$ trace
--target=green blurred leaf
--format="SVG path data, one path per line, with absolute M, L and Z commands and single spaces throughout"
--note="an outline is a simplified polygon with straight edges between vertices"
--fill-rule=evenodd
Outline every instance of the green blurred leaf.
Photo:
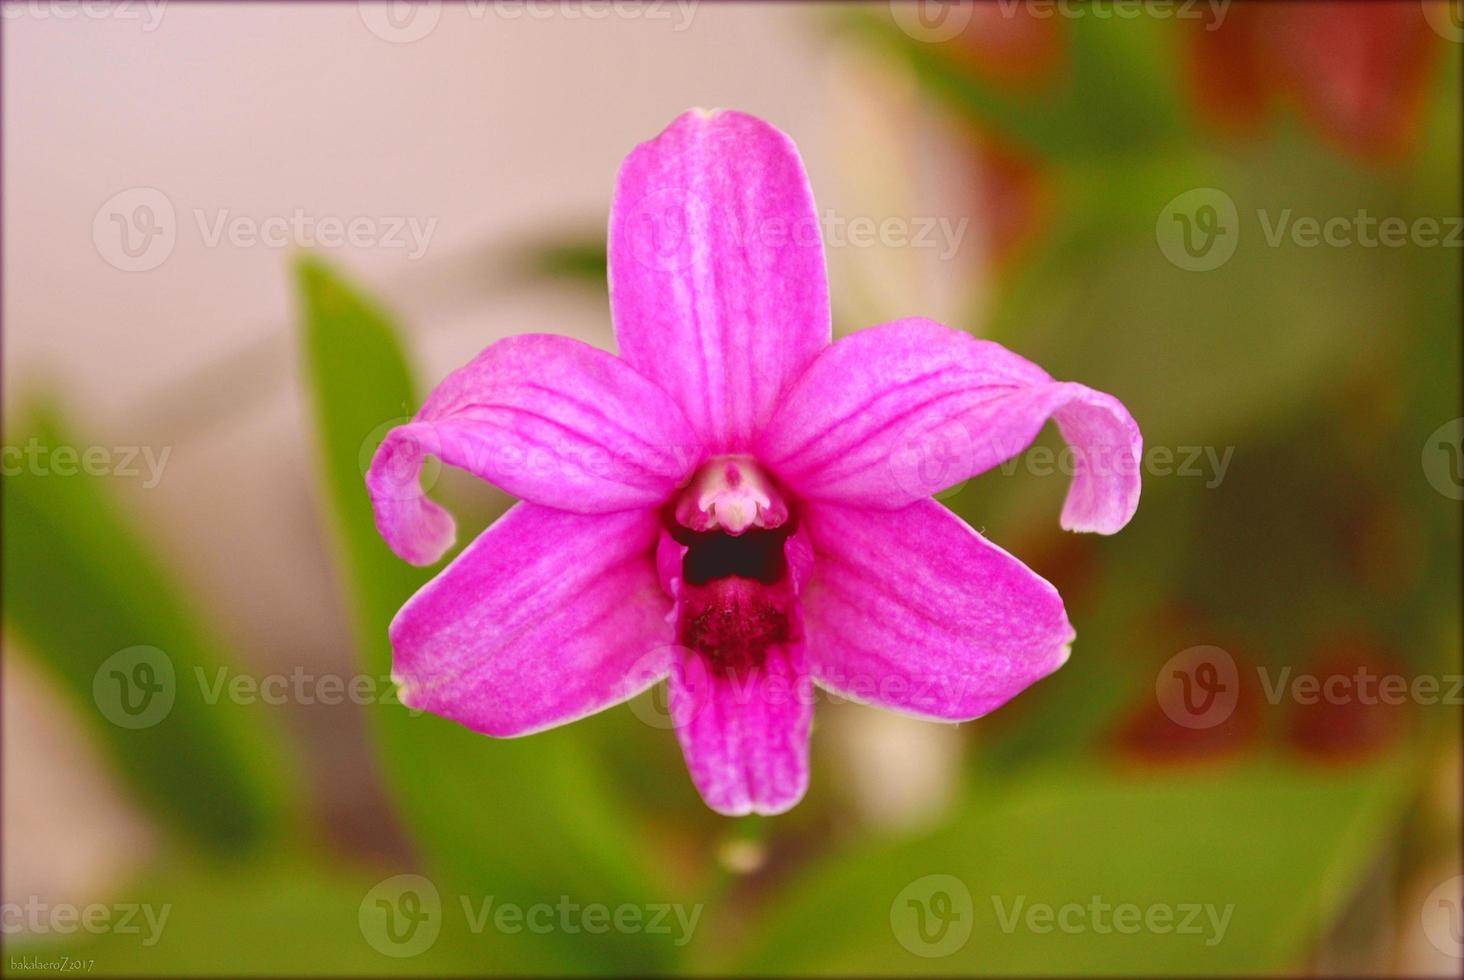
M 1382 187 L 1365 175 L 1306 144 L 1282 143 L 1246 159 L 1192 153 L 1153 160 L 1143 168 L 1091 166 L 1065 169 L 1055 175 L 1059 204 L 1045 249 L 1000 295 L 985 333 L 1035 360 L 1058 377 L 1075 377 L 1123 399 L 1140 423 L 1149 446 L 1234 446 L 1283 415 L 1302 411 L 1377 339 L 1377 329 L 1406 294 L 1407 250 L 1300 247 L 1283 234 L 1275 245 L 1268 239 L 1282 220 L 1352 214 L 1361 206 L 1375 215 L 1393 213 Z M 1165 258 L 1156 236 L 1156 225 L 1171 199 L 1197 188 L 1213 188 L 1232 199 L 1239 215 L 1235 253 L 1207 271 L 1182 270 Z
M 566 238 L 539 244 L 527 243 L 527 267 L 531 274 L 562 281 L 580 282 L 603 291 L 607 283 L 607 254 L 603 237 L 597 238 L 587 236 L 583 238 Z
M 519 958 L 505 948 L 511 938 L 488 927 L 477 932 L 454 895 L 427 892 L 423 900 L 436 917 L 421 924 L 421 949 L 394 941 L 370 917 L 377 897 L 400 895 L 361 872 L 324 868 L 305 862 L 281 861 L 258 865 L 195 865 L 163 870 L 130 885 L 113 900 L 99 903 L 109 909 L 109 930 L 93 937 L 83 932 L 7 937 L 7 958 L 50 960 L 68 956 L 72 973 L 111 976 L 211 976 L 227 970 L 228 975 L 460 975 L 531 970 L 542 966 Z M 404 926 L 398 935 L 416 937 Z M 33 972 L 6 969 L 13 976 Z
M 888 12 L 871 13 L 866 9 L 854 11 L 845 23 L 856 33 L 904 58 L 922 85 L 981 132 L 995 135 L 1048 161 L 1071 161 L 1139 156 L 1188 133 L 1179 93 L 1178 47 L 1164 34 L 1173 27 L 1150 17 L 1118 20 L 1090 17 L 1046 20 L 1045 25 L 1054 28 L 1061 55 L 1049 78 L 1021 83 L 986 79 L 969 64 L 961 36 L 937 44 L 913 36 L 892 22 Z
M 579 902 L 642 904 L 669 901 L 663 886 L 646 870 L 651 866 L 628 811 L 608 784 L 596 746 L 616 721 L 603 715 L 521 740 L 492 740 L 435 716 L 413 713 L 393 703 L 372 712 L 389 782 L 410 836 L 434 868 L 468 894 L 499 894 L 519 902 L 554 901 L 564 894 Z M 318 262 L 303 263 L 299 280 L 304 304 L 303 337 L 330 519 L 342 553 L 364 665 L 376 676 L 390 672 L 388 624 L 398 608 L 433 574 L 399 561 L 377 535 L 362 473 L 389 422 L 401 420 L 418 404 L 405 358 L 388 317 Z M 559 952 L 561 969 L 578 969 L 590 964 L 647 969 L 665 965 L 671 954 L 660 936 L 613 934 L 603 937 L 523 937 L 523 942 Z
M 831 857 L 802 877 L 772 908 L 732 971 L 762 974 L 1051 974 L 1074 970 L 1102 974 L 1280 973 L 1299 966 L 1310 945 L 1356 887 L 1402 808 L 1417 766 L 1392 760 L 1365 768 L 1335 770 L 1264 764 L 1238 769 L 1157 776 L 1065 767 L 1029 773 L 1014 783 L 976 786 L 953 823 L 924 836 L 892 843 L 874 843 Z M 1132 935 L 1093 927 L 1101 921 L 1085 911 L 1071 930 L 1031 928 L 1025 916 L 1033 905 L 1087 905 L 1099 902 L 1175 908 L 1186 903 L 1233 909 L 1221 940 L 1207 944 L 1219 931 L 1196 934 L 1144 929 Z M 958 890 L 945 888 L 972 927 L 969 940 L 949 951 L 921 941 L 907 899 L 930 900 L 923 877 L 953 875 L 969 892 L 971 905 L 961 904 Z M 926 938 L 941 934 L 938 918 L 928 919 Z M 1024 910 L 1015 922 L 1010 919 L 1019 900 Z
M 59 681 L 136 793 L 164 824 L 188 843 L 210 852 L 231 853 L 261 845 L 299 806 L 277 734 L 257 713 L 222 696 L 210 702 L 208 687 L 227 662 L 184 589 L 116 499 L 105 475 L 57 475 L 56 468 L 19 466 L 4 478 L 3 509 L 4 618 L 26 649 Z M 7 444 L 43 447 L 48 456 L 61 447 L 81 452 L 90 444 L 67 427 L 53 406 L 33 407 Z M 135 655 L 123 651 L 153 647 Z

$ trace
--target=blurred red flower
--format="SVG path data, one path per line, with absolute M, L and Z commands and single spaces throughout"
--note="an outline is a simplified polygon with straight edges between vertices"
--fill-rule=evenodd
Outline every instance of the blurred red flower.
M 948 50 L 976 74 L 991 82 L 1030 86 L 1050 83 L 1055 80 L 1066 57 L 1066 44 L 1061 22 L 1048 11 L 1039 17 L 1028 4 L 976 3 L 970 7 L 967 25 L 949 43 Z
M 1299 672 L 1308 688 L 1293 688 L 1286 735 L 1291 745 L 1302 754 L 1318 761 L 1349 762 L 1379 754 L 1404 733 L 1411 704 L 1417 696 L 1444 697 L 1436 678 L 1424 678 L 1433 686 L 1422 687 L 1396 656 L 1369 638 L 1343 635 L 1326 641 Z
M 1322 136 L 1346 152 L 1374 162 L 1387 162 L 1407 154 L 1416 138 L 1419 112 L 1438 39 L 1418 3 L 1356 2 L 1294 3 L 1259 2 L 1233 5 L 1221 24 L 1196 24 L 1189 30 L 1188 57 L 1189 78 L 1199 110 L 1213 123 L 1237 132 L 1257 129 L 1276 102 L 1288 103 L 1297 109 Z

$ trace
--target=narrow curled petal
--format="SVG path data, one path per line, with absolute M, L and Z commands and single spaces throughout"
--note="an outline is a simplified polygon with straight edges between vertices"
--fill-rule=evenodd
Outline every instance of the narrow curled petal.
M 700 654 L 681 646 L 669 678 L 668 707 L 694 784 L 709 807 L 728 816 L 782 813 L 796 804 L 803 796 L 808 784 L 808 748 L 814 701 L 803 644 L 794 642 L 769 648 L 760 669 L 743 674 L 717 672 Z
M 976 475 L 1023 451 L 1051 416 L 1073 451 L 1072 481 L 1061 518 L 1064 529 L 1114 533 L 1131 519 L 1139 499 L 1142 440 L 1136 423 L 1116 398 L 1081 385 L 1054 381 L 1036 365 L 995 344 L 923 319 L 907 319 L 860 331 L 827 348 L 794 385 L 760 441 L 759 455 L 798 495 L 870 508 L 898 508 Z
M 1056 589 L 1010 555 L 985 539 L 939 503 L 926 499 L 896 511 L 870 511 L 818 503 L 805 511 L 816 553 L 815 574 L 804 597 L 805 632 L 813 677 L 821 686 L 852 699 L 939 720 L 967 721 L 992 711 L 1065 663 L 1074 634 Z
M 436 561 L 455 537 L 451 516 L 426 498 L 418 475 L 428 455 L 464 469 L 525 500 L 582 514 L 651 507 L 663 501 L 700 460 L 700 444 L 679 409 L 666 394 L 615 356 L 570 338 L 547 335 L 522 335 L 502 340 L 444 379 L 412 422 L 390 431 L 374 457 L 366 479 L 380 532 L 399 557 L 419 565 Z
M 670 600 L 660 588 L 651 555 L 659 524 L 653 511 L 580 515 L 520 502 L 486 531 L 403 607 L 390 625 L 394 675 L 403 704 L 450 718 L 476 731 L 496 736 L 523 735 L 574 720 L 633 696 L 665 675 L 671 663 Z
M 737 112 L 692 110 L 679 117 L 655 139 L 639 146 L 624 162 L 618 180 L 609 225 L 609 275 L 612 312 L 621 356 L 677 399 L 695 429 L 714 453 L 743 450 L 771 415 L 781 394 L 831 338 L 828 292 L 821 235 L 807 178 L 793 142 L 762 120 Z

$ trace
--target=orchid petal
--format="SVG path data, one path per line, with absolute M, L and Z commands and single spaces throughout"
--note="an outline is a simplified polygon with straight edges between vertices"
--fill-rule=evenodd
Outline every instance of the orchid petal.
M 819 685 L 851 699 L 938 720 L 967 721 L 992 711 L 1065 663 L 1074 634 L 1057 591 L 1016 559 L 981 536 L 938 502 L 926 499 L 896 511 L 859 510 L 821 503 L 805 510 L 816 554 L 815 574 L 804 596 L 804 616 L 811 671 Z
M 1064 529 L 1114 533 L 1132 517 L 1139 499 L 1142 440 L 1136 423 L 1116 398 L 1081 385 L 1054 381 L 1042 369 L 1000 346 L 923 319 L 907 319 L 860 331 L 827 348 L 793 386 L 759 442 L 759 455 L 799 496 L 885 510 L 902 507 L 986 470 L 1022 452 L 1032 441 L 1050 416 L 1074 452 L 1073 478 L 1061 516 Z
M 681 646 L 670 674 L 667 706 L 694 784 L 709 807 L 724 815 L 775 814 L 788 810 L 801 799 L 808 785 L 808 748 L 814 701 L 803 644 L 791 643 L 769 647 L 761 669 L 747 674 L 722 674 L 714 670 L 700 654 Z
M 447 717 L 476 731 L 495 736 L 523 735 L 578 719 L 638 694 L 667 673 L 672 659 L 672 629 L 667 620 L 672 603 L 659 586 L 651 554 L 659 526 L 652 511 L 581 515 L 519 502 L 401 608 L 390 627 L 394 677 L 404 704 Z
M 792 140 L 772 126 L 740 112 L 691 110 L 677 118 L 663 133 L 632 151 L 620 170 L 609 226 L 609 274 L 612 314 L 622 357 L 678 400 L 697 433 L 714 453 L 745 449 L 772 414 L 782 393 L 831 339 L 829 301 L 821 235 L 806 174 Z
M 528 501 L 583 514 L 652 507 L 663 501 L 700 460 L 700 443 L 676 405 L 663 392 L 615 356 L 568 337 L 523 334 L 492 345 L 440 384 L 412 422 L 392 430 L 375 454 L 366 479 L 380 532 L 399 557 L 419 565 L 436 561 L 455 539 L 452 517 L 425 497 L 418 475 L 427 456 L 435 456 Z

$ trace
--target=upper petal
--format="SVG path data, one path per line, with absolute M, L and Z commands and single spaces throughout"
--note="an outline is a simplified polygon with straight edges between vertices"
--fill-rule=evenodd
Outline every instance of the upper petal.
M 400 557 L 421 565 L 437 560 L 455 538 L 452 518 L 426 498 L 418 477 L 427 455 L 469 471 L 510 493 L 533 502 L 585 514 L 655 506 L 665 500 L 701 459 L 700 442 L 674 402 L 655 385 L 615 356 L 571 338 L 549 335 L 521 335 L 501 340 L 443 380 L 411 423 L 392 430 L 377 451 L 366 477 L 379 531 Z
M 1061 518 L 1063 528 L 1112 534 L 1130 520 L 1139 500 L 1142 441 L 1137 425 L 1118 399 L 1078 384 L 1054 381 L 1037 366 L 998 345 L 916 317 L 870 328 L 846 337 L 823 352 L 791 389 L 759 442 L 758 454 L 798 495 L 872 508 L 899 508 L 993 467 L 1027 448 L 1050 415 L 1074 451 L 1074 475 Z
M 823 246 L 809 184 L 795 146 L 787 136 L 763 121 L 739 112 L 692 110 L 680 116 L 658 137 L 634 149 L 621 167 L 610 218 L 608 255 L 611 307 L 622 357 L 677 398 L 694 428 L 715 453 L 745 449 L 773 412 L 781 394 L 831 338 L 831 328 Z
M 405 704 L 449 718 L 477 731 L 496 736 L 523 735 L 579 718 L 631 697 L 664 676 L 672 660 L 672 629 L 667 619 L 671 601 L 659 587 L 651 554 L 659 524 L 653 511 L 580 515 L 519 502 L 401 608 L 392 623 L 393 675 Z
M 941 720 L 966 721 L 992 711 L 1065 663 L 1074 634 L 1057 591 L 1016 559 L 984 538 L 938 502 L 926 499 L 896 511 L 861 510 L 815 503 L 804 512 L 815 546 L 814 576 L 803 598 L 805 629 L 813 678 L 823 686 L 855 700 Z

